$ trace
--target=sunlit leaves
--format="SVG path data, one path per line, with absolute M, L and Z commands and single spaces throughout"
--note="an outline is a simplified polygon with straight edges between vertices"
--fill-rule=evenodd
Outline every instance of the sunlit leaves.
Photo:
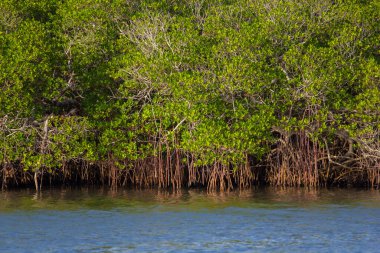
M 90 161 L 101 161 L 113 158 L 119 168 L 126 163 L 158 155 L 158 146 L 196 156 L 198 166 L 209 166 L 217 162 L 235 167 L 244 162 L 247 156 L 259 160 L 267 154 L 276 140 L 272 132 L 274 125 L 290 132 L 302 130 L 320 141 L 338 129 L 346 129 L 350 135 L 368 141 L 378 134 L 379 124 L 379 14 L 380 7 L 377 1 L 296 1 L 265 0 L 251 1 L 150 1 L 71 0 L 67 1 L 22 1 L 7 0 L 0 2 L 0 117 L 18 117 L 16 121 L 1 129 L 3 149 L 1 159 L 13 161 L 20 157 L 25 166 L 59 167 L 64 160 L 83 159 Z M 44 137 L 42 124 L 50 118 L 48 150 L 41 151 L 40 144 Z M 10 129 L 21 129 L 12 133 Z

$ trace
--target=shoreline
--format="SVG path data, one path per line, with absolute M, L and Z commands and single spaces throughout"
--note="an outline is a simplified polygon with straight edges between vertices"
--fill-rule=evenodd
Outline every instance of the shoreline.
M 243 190 L 258 187 L 318 189 L 340 188 L 355 189 L 371 189 L 378 190 L 380 185 L 372 184 L 368 177 L 367 170 L 363 170 L 361 175 L 362 180 L 352 182 L 353 178 L 346 178 L 346 181 L 342 181 L 328 184 L 320 179 L 318 184 L 312 185 L 303 184 L 295 185 L 288 184 L 278 185 L 271 183 L 266 171 L 259 167 L 255 167 L 245 168 L 245 175 L 240 171 L 226 170 L 228 169 L 216 170 L 219 168 L 203 168 L 195 171 L 195 178 L 191 178 L 191 172 L 188 168 L 184 167 L 176 171 L 167 170 L 167 174 L 154 176 L 157 169 L 147 167 L 138 169 L 120 169 L 113 167 L 105 167 L 93 165 L 89 166 L 65 168 L 50 170 L 46 169 L 34 171 L 30 170 L 25 171 L 21 168 L 4 168 L 0 169 L 0 174 L 1 190 L 8 190 L 33 188 L 38 192 L 46 188 L 65 187 L 104 187 L 110 189 L 153 189 L 174 191 L 195 189 L 204 190 L 211 192 L 227 192 L 237 190 Z M 159 182 L 163 178 L 168 181 Z M 329 181 L 334 182 L 334 178 Z

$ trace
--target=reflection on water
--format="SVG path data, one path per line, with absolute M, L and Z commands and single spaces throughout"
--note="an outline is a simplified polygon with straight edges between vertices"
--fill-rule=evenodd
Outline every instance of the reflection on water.
M 380 191 L 336 189 L 332 190 L 288 189 L 268 188 L 222 193 L 209 193 L 199 190 L 193 190 L 173 192 L 153 190 L 125 190 L 111 191 L 107 189 L 64 189 L 46 190 L 38 194 L 31 190 L 0 192 L 0 252 L 164 252 L 207 252 L 298 251 L 328 252 L 335 251 L 377 251 L 377 240 L 380 233 Z
M 318 208 L 329 205 L 363 206 L 380 208 L 380 191 L 376 190 L 335 189 L 331 190 L 324 189 L 320 190 L 312 189 L 283 188 L 267 188 L 228 192 L 214 192 L 210 193 L 200 190 L 188 190 L 171 192 L 162 190 L 121 190 L 113 191 L 106 188 L 86 188 L 82 189 L 59 189 L 47 190 L 37 193 L 33 189 L 28 190 L 8 191 L 0 192 L 0 213 L 3 212 L 39 210 L 43 209 L 50 210 L 111 209 L 115 208 L 119 210 L 124 209 L 139 208 L 153 206 L 159 207 L 164 209 L 185 210 L 210 209 L 225 208 L 231 206 L 245 208 L 285 208 L 289 207 L 308 208 Z

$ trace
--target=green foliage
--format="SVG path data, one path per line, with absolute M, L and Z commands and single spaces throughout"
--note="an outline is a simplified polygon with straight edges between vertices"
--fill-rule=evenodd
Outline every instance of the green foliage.
M 23 1 L 5 0 L 0 3 L 0 130 L 1 138 L 0 163 L 22 163 L 25 168 L 59 168 L 66 161 L 81 159 L 95 163 L 110 160 L 119 165 L 157 155 L 160 150 L 180 150 L 195 157 L 198 166 L 211 166 L 216 162 L 233 167 L 244 163 L 247 156 L 261 162 L 277 140 L 272 131 L 275 126 L 288 131 L 306 130 L 309 135 L 320 142 L 339 129 L 344 129 L 352 136 L 374 143 L 379 133 L 380 83 L 379 19 L 380 7 L 378 1 L 296 1 L 265 0 L 251 1 L 176 1 L 119 1 L 99 0 L 39 1 L 33 0 Z

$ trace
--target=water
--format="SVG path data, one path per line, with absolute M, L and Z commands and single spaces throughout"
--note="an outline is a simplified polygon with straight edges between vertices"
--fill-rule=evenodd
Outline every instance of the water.
M 130 190 L 108 191 L 100 189 L 70 190 L 46 190 L 37 195 L 31 190 L 0 192 L 0 252 L 375 252 L 379 250 L 378 239 L 380 235 L 380 192 L 361 190 L 322 190 L 318 191 L 290 189 L 286 190 L 266 188 L 240 192 L 208 194 L 201 191 L 185 191 L 177 193 L 161 192 L 152 190 L 138 191 Z

